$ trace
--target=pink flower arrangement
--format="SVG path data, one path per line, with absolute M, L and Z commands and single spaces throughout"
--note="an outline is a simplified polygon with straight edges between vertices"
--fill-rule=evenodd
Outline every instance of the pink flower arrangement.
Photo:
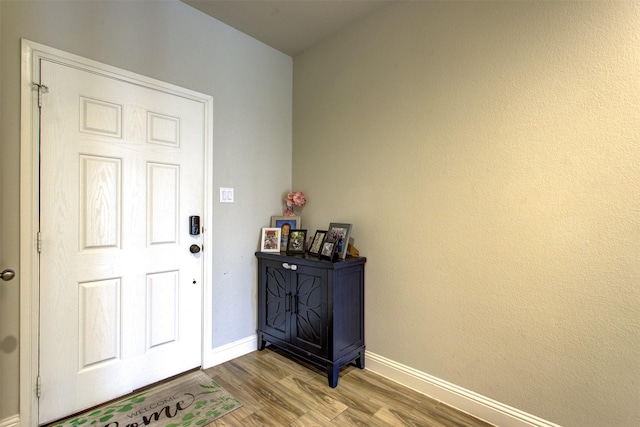
M 284 216 L 294 216 L 293 207 L 295 206 L 299 207 L 303 207 L 306 203 L 306 199 L 303 192 L 299 191 L 295 192 L 289 192 L 285 198 L 286 208 L 284 212 Z

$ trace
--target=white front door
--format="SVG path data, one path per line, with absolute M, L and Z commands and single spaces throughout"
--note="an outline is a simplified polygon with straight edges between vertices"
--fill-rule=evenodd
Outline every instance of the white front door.
M 202 103 L 155 88 L 77 67 L 40 59 L 40 83 L 47 86 L 41 106 L 40 260 L 40 378 L 39 421 L 44 424 L 201 365 L 202 254 L 190 252 L 191 245 L 201 246 L 202 235 L 190 236 L 189 217 L 203 215 L 203 179 L 205 116 Z

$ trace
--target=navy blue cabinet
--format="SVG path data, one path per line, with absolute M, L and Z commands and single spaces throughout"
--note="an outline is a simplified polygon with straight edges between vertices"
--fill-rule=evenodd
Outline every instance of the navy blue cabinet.
M 340 368 L 353 362 L 360 368 L 364 368 L 364 266 L 367 258 L 350 258 L 334 262 L 304 255 L 292 256 L 270 253 L 257 252 L 258 265 L 258 347 L 261 351 L 268 343 L 326 371 L 329 385 L 333 388 L 337 386 Z

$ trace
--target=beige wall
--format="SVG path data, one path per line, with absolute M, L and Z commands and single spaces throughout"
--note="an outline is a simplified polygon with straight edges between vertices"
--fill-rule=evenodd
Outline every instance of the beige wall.
M 640 47 L 640 3 L 628 2 L 403 2 L 387 8 L 336 37 L 294 59 L 293 185 L 309 197 L 302 213 L 305 229 L 325 229 L 330 221 L 353 223 L 356 245 L 367 259 L 366 332 L 367 350 L 565 427 L 640 426 Z
M 178 1 L 16 1 L 0 0 L 0 73 L 1 113 L 0 120 L 0 268 L 14 268 L 19 276 L 9 286 L 0 282 L 0 426 L 18 412 L 18 336 L 20 217 L 19 205 L 20 101 L 20 39 L 23 38 L 213 96 L 214 168 L 213 174 L 214 264 L 206 267 L 213 270 L 213 311 L 208 314 L 213 325 L 212 339 L 214 348 L 254 335 L 256 326 L 256 284 L 254 251 L 258 248 L 260 227 L 269 225 L 269 217 L 281 211 L 280 196 L 291 188 L 291 135 L 292 59 Z M 216 195 L 219 187 L 235 187 L 235 204 L 219 204 Z

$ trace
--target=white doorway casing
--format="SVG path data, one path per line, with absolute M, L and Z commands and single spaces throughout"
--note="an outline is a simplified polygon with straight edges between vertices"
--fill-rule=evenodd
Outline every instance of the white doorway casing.
M 39 285 L 40 281 L 38 263 L 39 169 L 38 90 L 34 82 L 38 82 L 40 60 L 45 59 L 163 92 L 180 96 L 202 103 L 205 118 L 204 123 L 204 194 L 202 220 L 203 235 L 202 242 L 204 250 L 202 254 L 204 268 L 202 280 L 202 313 L 211 313 L 212 263 L 212 251 L 206 249 L 212 247 L 212 183 L 212 97 L 64 52 L 28 41 L 22 41 L 21 106 L 21 232 L 20 267 L 22 274 L 20 302 L 21 329 L 20 334 L 20 403 L 21 425 L 38 425 L 39 363 Z M 212 327 L 210 316 L 203 315 L 200 359 L 201 365 L 206 366 L 206 351 L 211 348 Z

